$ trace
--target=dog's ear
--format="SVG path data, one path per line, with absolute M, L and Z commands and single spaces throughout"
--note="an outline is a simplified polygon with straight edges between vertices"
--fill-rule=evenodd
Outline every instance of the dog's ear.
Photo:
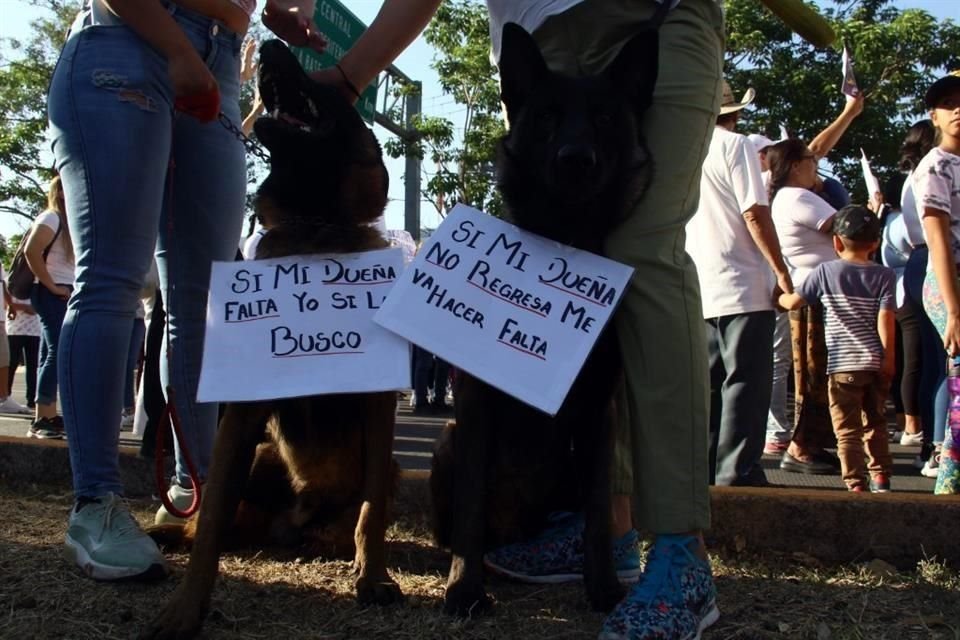
M 604 72 L 614 85 L 622 88 L 626 91 L 631 102 L 636 105 L 641 113 L 650 106 L 657 79 L 659 46 L 658 31 L 654 29 L 648 29 L 635 36 L 625 44 L 615 59 Z
M 548 72 L 547 66 L 533 37 L 519 25 L 512 23 L 507 23 L 503 26 L 499 66 L 501 81 L 501 98 L 506 108 L 508 117 L 512 122 L 515 118 L 516 114 L 522 108 L 530 94 Z

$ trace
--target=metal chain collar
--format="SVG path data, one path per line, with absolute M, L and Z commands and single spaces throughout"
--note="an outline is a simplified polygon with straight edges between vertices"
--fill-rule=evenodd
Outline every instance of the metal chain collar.
M 247 136 L 221 111 L 218 115 L 218 119 L 220 123 L 226 130 L 234 135 L 244 146 L 247 152 L 254 155 L 269 165 L 271 159 L 269 153 L 266 152 L 263 147 Z

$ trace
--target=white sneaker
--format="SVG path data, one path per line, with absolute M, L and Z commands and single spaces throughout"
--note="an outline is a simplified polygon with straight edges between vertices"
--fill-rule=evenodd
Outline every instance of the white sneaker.
M 923 444 L 923 433 L 918 433 L 912 434 L 907 432 L 903 432 L 900 438 L 899 442 L 901 446 L 919 446 Z
M 134 413 L 135 413 L 133 409 L 123 409 L 121 413 L 121 417 L 120 426 L 121 430 L 129 430 L 132 428 L 134 421 Z
M 182 487 L 174 478 L 166 494 L 175 508 L 181 511 L 185 511 L 190 508 L 194 499 L 194 490 Z M 155 525 L 170 524 L 184 524 L 186 519 L 178 517 L 169 512 L 162 503 L 155 515 Z
M 95 499 L 76 504 L 71 511 L 66 539 L 66 554 L 89 576 L 98 580 L 116 580 L 135 577 L 158 578 L 167 575 L 168 567 L 165 559 L 153 540 L 143 532 L 122 498 L 111 493 Z
M 8 414 L 27 415 L 32 415 L 33 411 L 27 407 L 24 406 L 15 401 L 12 397 L 8 397 L 0 401 L 0 413 Z
M 926 462 L 920 472 L 922 476 L 935 479 L 938 477 L 941 452 L 937 449 Z

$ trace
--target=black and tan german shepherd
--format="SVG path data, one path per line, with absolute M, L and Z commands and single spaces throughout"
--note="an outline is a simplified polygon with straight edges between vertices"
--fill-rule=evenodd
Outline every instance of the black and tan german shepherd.
M 569 506 L 572 492 L 574 508 L 586 510 L 584 576 L 588 598 L 594 609 L 609 610 L 623 597 L 612 560 L 610 492 L 610 472 L 614 435 L 614 392 L 623 375 L 616 331 L 611 324 L 603 331 L 557 415 L 552 418 L 466 373 L 458 377 L 455 393 L 456 422 L 448 424 L 434 452 L 431 480 L 437 542 L 453 552 L 445 599 L 445 611 L 461 615 L 475 614 L 491 605 L 483 585 L 483 551 L 511 542 L 528 539 L 545 526 L 550 510 Z M 511 129 L 498 145 L 497 178 L 510 220 L 521 228 L 587 251 L 602 253 L 604 240 L 646 191 L 654 166 L 640 131 L 640 119 L 651 103 L 657 73 L 658 43 L 656 28 L 632 38 L 603 73 L 596 76 L 573 78 L 550 72 L 532 36 L 514 24 L 504 26 L 500 67 L 502 96 Z
M 212 465 L 199 512 L 180 532 L 155 531 L 160 539 L 169 539 L 172 533 L 193 543 L 187 573 L 168 603 L 143 634 L 144 638 L 185 638 L 198 633 L 214 587 L 221 547 L 232 540 L 247 543 L 307 541 L 318 528 L 340 532 L 340 547 L 355 547 L 356 595 L 359 602 L 386 604 L 402 600 L 402 593 L 385 569 L 385 530 L 397 472 L 392 456 L 396 392 L 325 395 L 263 402 L 229 403 L 221 420 L 215 442 Z M 309 80 L 292 53 L 277 40 L 264 43 L 260 55 L 259 89 L 268 113 L 254 124 L 257 137 L 271 152 L 270 173 L 257 192 L 255 207 L 270 228 L 257 248 L 257 258 L 275 258 L 289 255 L 356 252 L 387 247 L 387 243 L 370 224 L 382 214 L 387 200 L 388 177 L 377 140 L 355 110 L 335 89 Z

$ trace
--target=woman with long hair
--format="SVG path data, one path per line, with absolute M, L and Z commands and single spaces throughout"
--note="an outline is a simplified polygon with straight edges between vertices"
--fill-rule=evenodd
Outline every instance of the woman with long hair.
M 917 392 L 920 428 L 922 435 L 922 449 L 914 465 L 921 467 L 921 474 L 928 477 L 936 477 L 939 463 L 939 450 L 945 435 L 947 408 L 946 374 L 944 365 L 946 354 L 941 340 L 923 305 L 923 284 L 926 274 L 929 254 L 914 191 L 914 173 L 921 160 L 935 145 L 936 131 L 931 119 L 915 122 L 908 130 L 900 149 L 899 169 L 907 175 L 900 194 L 901 216 L 907 241 L 911 248 L 903 273 L 903 290 L 904 306 L 912 309 L 916 320 L 920 344 L 920 371 Z
M 928 264 L 922 292 L 923 305 L 940 336 L 947 356 L 952 360 L 952 368 L 960 364 L 960 285 L 957 265 L 960 259 L 960 132 L 960 71 L 937 80 L 927 91 L 924 99 L 937 133 L 937 143 L 920 161 L 912 175 L 917 209 L 920 214 L 929 250 Z M 960 493 L 960 390 L 950 389 L 956 382 L 948 381 L 950 414 L 945 432 L 937 477 L 936 493 L 953 494 Z
M 162 362 L 164 380 L 172 390 L 184 438 L 177 442 L 176 480 L 167 495 L 182 510 L 194 501 L 194 485 L 186 466 L 185 448 L 196 464 L 196 480 L 202 484 L 210 467 L 218 405 L 196 402 L 211 262 L 233 260 L 241 233 L 246 186 L 245 146 L 222 121 L 240 127 L 241 46 L 258 0 L 87 0 L 73 22 L 51 80 L 47 107 L 55 165 L 62 179 L 76 259 L 76 286 L 64 318 L 58 361 L 62 411 L 69 442 L 75 500 L 66 533 L 67 552 L 91 577 L 107 580 L 167 574 L 166 562 L 153 541 L 142 531 L 122 499 L 117 420 L 123 404 L 122 390 L 135 311 L 146 273 L 156 256 L 170 328 Z M 265 0 L 263 23 L 292 45 L 322 48 L 324 43 L 312 24 L 312 0 Z M 167 522 L 174 517 L 162 507 L 156 517 Z
M 780 240 L 782 253 L 795 286 L 799 287 L 811 271 L 819 264 L 836 258 L 831 232 L 835 209 L 813 191 L 817 181 L 817 158 L 804 141 L 793 138 L 779 142 L 768 149 L 767 156 L 771 172 L 769 185 L 772 216 Z M 826 354 L 822 306 L 813 304 L 790 312 L 795 388 L 795 410 L 793 435 L 780 463 L 782 470 L 811 474 L 836 474 L 840 461 L 824 449 L 835 444 L 827 397 Z
M 64 434 L 63 420 L 57 413 L 57 354 L 61 331 L 68 300 L 73 290 L 75 265 L 73 247 L 68 226 L 63 187 L 60 176 L 55 176 L 49 184 L 46 210 L 35 219 L 24 252 L 27 263 L 36 277 L 30 301 L 40 318 L 41 330 L 40 357 L 37 386 L 35 417 L 28 432 L 28 436 L 40 438 L 62 438 Z

